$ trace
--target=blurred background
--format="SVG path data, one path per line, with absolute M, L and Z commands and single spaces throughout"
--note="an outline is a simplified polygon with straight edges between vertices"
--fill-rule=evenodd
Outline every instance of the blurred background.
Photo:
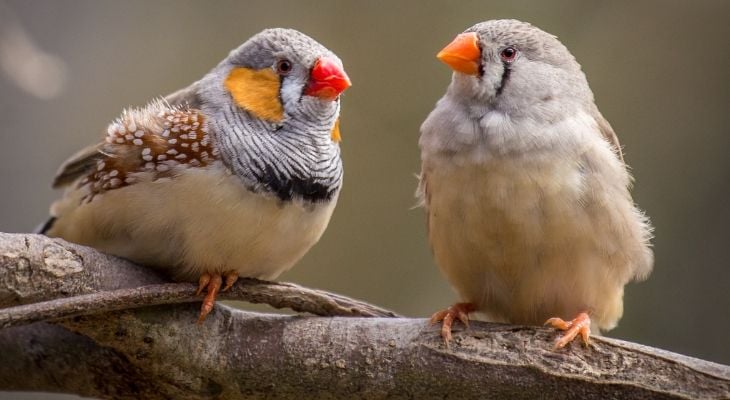
M 266 27 L 292 27 L 315 38 L 340 56 L 354 85 L 343 97 L 342 126 L 345 185 L 332 221 L 320 243 L 291 271 L 279 279 L 361 298 L 410 316 L 425 316 L 457 299 L 431 259 L 425 233 L 423 211 L 414 207 L 415 173 L 419 172 L 418 128 L 450 81 L 450 70 L 433 56 L 458 33 L 477 22 L 498 18 L 520 18 L 558 36 L 583 66 L 601 110 L 619 135 L 636 180 L 634 198 L 655 223 L 656 265 L 648 281 L 626 287 L 624 318 L 610 336 L 730 364 L 730 267 L 728 260 L 730 216 L 730 67 L 730 1 L 616 1 L 612 2 L 558 1 L 372 1 L 199 1 L 0 1 L 0 232 L 28 232 L 46 217 L 49 204 L 61 194 L 50 189 L 50 181 L 60 163 L 78 149 L 100 138 L 107 125 L 124 107 L 145 104 L 148 100 L 171 92 L 200 78 L 233 48 Z

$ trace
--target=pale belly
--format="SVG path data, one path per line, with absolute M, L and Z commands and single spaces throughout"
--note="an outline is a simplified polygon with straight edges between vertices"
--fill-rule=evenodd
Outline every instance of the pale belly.
M 622 221 L 611 221 L 612 211 L 595 206 L 605 195 L 590 192 L 594 189 L 575 164 L 568 162 L 545 165 L 507 161 L 499 163 L 461 166 L 449 162 L 429 170 L 427 183 L 429 190 L 429 236 L 436 260 L 442 271 L 464 300 L 475 304 L 490 320 L 524 324 L 541 324 L 548 318 L 556 316 L 571 320 L 580 311 L 590 311 L 599 328 L 610 329 L 621 316 L 623 287 L 628 279 L 626 258 L 622 256 L 616 225 Z
M 102 194 L 89 203 L 78 206 L 81 193 L 72 193 L 55 204 L 51 213 L 59 217 L 48 234 L 97 248 L 103 251 L 126 258 L 141 264 L 164 269 L 178 280 L 196 280 L 202 272 L 223 272 L 234 269 L 243 277 L 272 279 L 293 266 L 319 239 L 327 226 L 336 202 L 336 197 L 326 204 L 306 205 L 297 201 L 284 203 L 273 197 L 254 193 L 246 189 L 237 178 L 228 174 L 220 166 L 207 169 L 190 169 L 173 180 L 167 179 L 139 183 Z

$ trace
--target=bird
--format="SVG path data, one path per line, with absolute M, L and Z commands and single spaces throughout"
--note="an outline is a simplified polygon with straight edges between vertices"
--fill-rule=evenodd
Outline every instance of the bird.
M 176 281 L 198 282 L 198 295 L 206 291 L 198 321 L 202 322 L 212 310 L 219 291 L 229 289 L 239 277 L 273 279 L 290 268 L 320 239 L 333 213 L 343 181 L 339 123 L 341 93 L 352 85 L 339 57 L 304 33 L 291 29 L 271 28 L 256 34 L 235 49 L 200 80 L 166 97 L 158 98 L 139 108 L 127 108 L 107 129 L 101 141 L 83 149 L 62 164 L 53 182 L 53 188 L 67 187 L 62 197 L 51 205 L 50 218 L 39 232 L 97 249 L 161 271 Z
M 630 281 L 645 279 L 653 268 L 652 229 L 647 215 L 634 204 L 630 191 L 632 180 L 616 134 L 598 109 L 581 66 L 558 38 L 528 23 L 510 19 L 481 22 L 459 34 L 436 56 L 454 71 L 447 90 L 420 127 L 421 168 L 417 197 L 425 209 L 429 242 L 437 264 L 462 301 L 432 315 L 431 323 L 441 322 L 441 335 L 447 345 L 452 338 L 451 327 L 456 320 L 467 325 L 470 313 L 477 312 L 487 321 L 527 325 L 549 325 L 563 331 L 554 343 L 557 350 L 572 342 L 579 334 L 587 346 L 591 335 L 614 328 L 622 315 L 624 286 Z

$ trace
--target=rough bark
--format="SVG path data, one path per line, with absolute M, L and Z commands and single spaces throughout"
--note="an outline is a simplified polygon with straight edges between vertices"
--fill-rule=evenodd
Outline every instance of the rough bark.
M 289 316 L 245 312 L 219 305 L 202 325 L 195 324 L 199 303 L 190 304 L 192 285 L 169 284 L 149 270 L 86 248 L 39 236 L 0 234 L 0 308 L 0 321 L 15 321 L 16 326 L 0 330 L 0 390 L 25 390 L 62 392 L 102 398 L 135 398 L 158 399 L 183 398 L 464 398 L 730 398 L 730 367 L 617 340 L 596 337 L 590 349 L 575 343 L 560 351 L 552 350 L 556 332 L 544 328 L 475 323 L 465 331 L 457 332 L 450 348 L 443 346 L 436 329 L 422 319 L 388 318 Z M 249 281 L 237 286 L 232 298 L 243 298 L 271 286 L 275 290 L 259 300 L 329 315 L 387 315 L 387 311 L 333 294 L 284 284 Z M 70 313 L 52 313 L 57 308 L 64 309 L 70 303 L 75 305 Z M 33 320 L 65 317 L 54 324 Z M 17 320 L 29 312 L 37 317 Z M 128 302 L 139 309 L 122 309 Z M 47 313 L 37 316 L 39 307 Z
M 16 306 L 0 312 L 0 328 L 40 321 L 152 305 L 198 301 L 202 300 L 202 295 L 196 295 L 196 286 L 186 283 L 163 283 L 164 279 L 149 269 L 142 268 L 119 258 L 102 254 L 92 249 L 40 235 L 16 235 L 0 233 L 0 283 L 0 307 Z M 271 282 L 243 278 L 231 290 L 221 293 L 219 299 L 243 300 L 253 303 L 264 303 L 276 308 L 289 308 L 295 311 L 327 316 L 338 316 L 397 317 L 395 313 L 363 302 L 320 290 L 315 290 L 288 283 Z

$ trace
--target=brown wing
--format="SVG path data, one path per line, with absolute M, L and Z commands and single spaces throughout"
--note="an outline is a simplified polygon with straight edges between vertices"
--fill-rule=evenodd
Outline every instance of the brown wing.
M 61 188 L 92 172 L 100 160 L 115 153 L 114 149 L 109 148 L 103 143 L 97 143 L 86 147 L 73 155 L 60 166 L 53 180 L 52 188 Z M 191 85 L 183 89 L 177 91 L 165 97 L 164 102 L 172 109 L 196 109 L 200 108 L 201 103 L 197 94 L 197 88 L 200 83 L 196 82 Z
M 202 167 L 217 159 L 218 151 L 213 144 L 209 135 L 205 117 L 200 110 L 176 106 L 172 107 L 161 101 L 154 101 L 145 108 L 125 111 L 118 120 L 109 125 L 104 142 L 83 149 L 64 163 L 54 181 L 54 187 L 63 186 L 77 181 L 76 188 L 85 190 L 80 202 L 90 202 L 98 195 L 105 192 L 130 185 L 141 180 L 154 180 L 160 178 L 173 176 L 170 171 L 179 171 L 179 166 L 192 167 Z M 52 227 L 57 216 L 52 217 L 36 229 L 35 233 L 47 233 Z
M 623 155 L 620 143 L 618 138 L 614 131 L 609 122 L 605 119 L 597 108 L 595 108 L 593 114 L 602 135 L 609 143 L 612 147 L 615 152 L 622 162 L 624 161 Z
M 218 154 L 210 138 L 205 117 L 200 110 L 188 108 L 172 107 L 158 101 L 138 110 L 129 110 L 108 127 L 106 140 L 97 150 L 101 155 L 92 169 L 88 170 L 79 185 L 89 185 L 89 193 L 84 199 L 90 201 L 96 195 L 104 192 L 133 184 L 139 179 L 138 173 L 151 173 L 146 175 L 152 179 L 170 176 L 170 170 L 180 165 L 191 167 L 202 167 L 213 161 Z

